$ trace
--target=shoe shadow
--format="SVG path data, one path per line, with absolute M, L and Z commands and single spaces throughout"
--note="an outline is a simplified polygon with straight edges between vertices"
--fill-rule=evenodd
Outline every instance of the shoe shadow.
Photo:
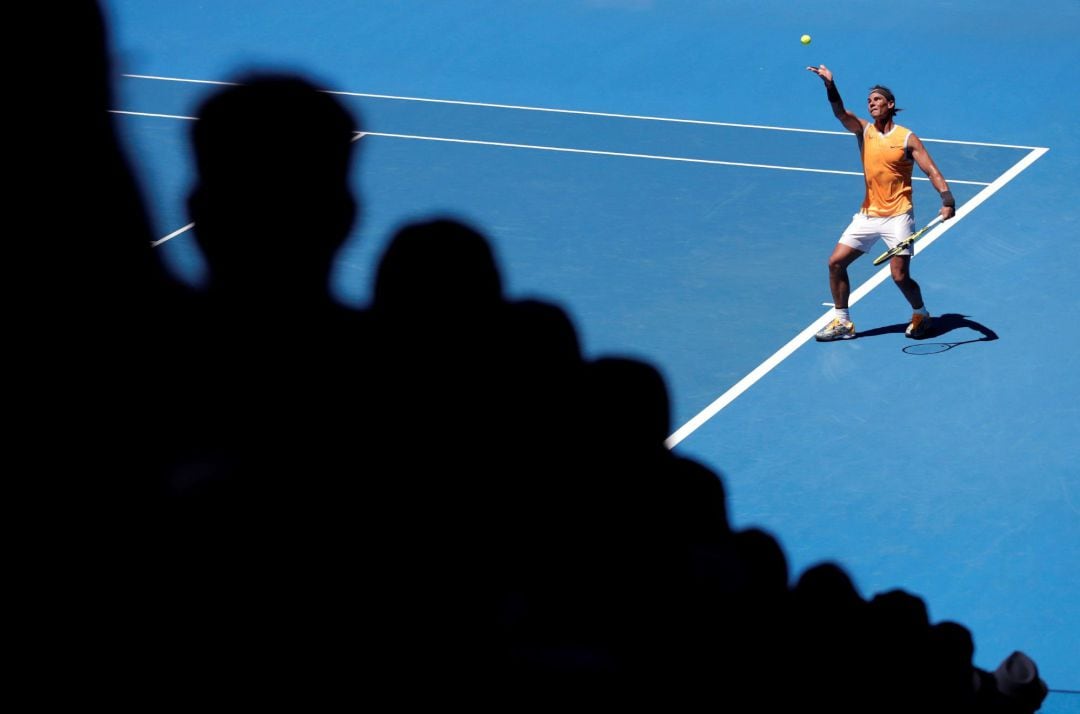
M 861 339 L 883 335 L 896 333 L 903 334 L 907 326 L 907 323 L 884 326 L 865 331 L 858 332 L 855 339 Z
M 954 313 L 947 313 L 935 317 L 925 335 L 912 341 L 915 343 L 902 348 L 905 353 L 923 355 L 943 352 L 959 345 L 997 340 L 998 336 L 992 329 L 963 315 Z M 942 337 L 956 330 L 965 328 L 976 332 L 983 336 L 974 339 L 952 342 L 929 342 L 929 340 Z M 858 339 L 896 333 L 903 334 L 906 328 L 906 322 L 872 329 L 858 334 Z

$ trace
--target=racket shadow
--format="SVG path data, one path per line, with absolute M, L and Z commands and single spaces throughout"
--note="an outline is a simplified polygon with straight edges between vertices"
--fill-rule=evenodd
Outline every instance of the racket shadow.
M 904 353 L 917 355 L 936 354 L 950 350 L 960 345 L 998 340 L 998 335 L 992 329 L 964 315 L 953 313 L 947 313 L 935 317 L 927 333 L 902 349 Z M 907 326 L 906 322 L 872 329 L 858 334 L 857 339 L 861 339 L 888 334 L 903 334 Z M 967 329 L 978 333 L 982 336 L 972 339 L 950 342 L 940 341 L 931 341 L 960 329 Z

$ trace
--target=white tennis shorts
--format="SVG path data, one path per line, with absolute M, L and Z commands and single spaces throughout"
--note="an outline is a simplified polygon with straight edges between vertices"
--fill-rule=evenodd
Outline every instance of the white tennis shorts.
M 850 224 L 841 235 L 839 242 L 864 253 L 869 252 L 879 238 L 884 241 L 889 250 L 912 234 L 914 227 L 914 217 L 913 210 L 901 215 L 886 217 L 871 217 L 860 213 L 854 215 Z M 898 255 L 912 255 L 912 250 L 909 246 Z

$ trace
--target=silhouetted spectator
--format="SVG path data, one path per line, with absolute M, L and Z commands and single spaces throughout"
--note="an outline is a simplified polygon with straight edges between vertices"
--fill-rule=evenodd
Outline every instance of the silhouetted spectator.
M 997 714 L 1030 714 L 1040 708 L 1048 693 L 1048 686 L 1039 676 L 1037 665 L 1028 655 L 1019 651 L 1014 651 L 1000 663 L 993 673 L 977 669 L 976 711 Z
M 359 497 L 364 485 L 369 406 L 365 401 L 367 337 L 361 316 L 336 303 L 329 288 L 332 264 L 357 215 L 350 184 L 356 121 L 336 99 L 297 75 L 252 75 L 214 94 L 200 108 L 192 131 L 198 177 L 189 201 L 197 242 L 207 261 L 210 280 L 177 332 L 170 429 L 178 446 L 174 454 L 171 593 L 177 651 L 202 662 L 207 673 L 233 673 L 236 686 L 272 687 L 309 680 L 318 671 L 342 664 L 328 643 L 364 630 L 355 612 L 362 588 L 352 570 L 363 538 L 360 514 L 369 503 Z
M 178 395 L 190 408 L 175 425 L 194 449 L 179 459 L 218 480 L 232 478 L 247 468 L 262 472 L 256 477 L 267 482 L 273 471 L 286 471 L 301 464 L 319 474 L 334 463 L 330 456 L 344 433 L 336 414 L 357 414 L 362 408 L 355 375 L 362 375 L 363 338 L 357 316 L 335 302 L 330 290 L 332 264 L 357 215 L 349 180 L 357 122 L 334 98 L 296 76 L 254 75 L 210 97 L 199 110 L 193 134 L 198 177 L 189 202 L 197 241 L 210 270 L 206 293 L 183 334 L 188 352 L 181 354 L 186 380 Z M 326 407 L 336 402 L 344 406 L 341 412 Z M 350 438 L 363 436 L 355 428 Z
M 870 681 L 875 688 L 875 708 L 879 711 L 909 712 L 930 700 L 925 673 L 927 668 L 930 624 L 925 604 L 921 598 L 902 590 L 897 589 L 875 595 L 868 604 L 867 632 L 870 648 L 867 659 L 871 666 L 869 673 Z
M 160 316 L 183 291 L 169 279 L 151 248 L 152 230 L 112 114 L 112 60 L 108 33 L 99 4 L 93 0 L 73 0 L 60 6 L 28 5 L 8 27 L 9 34 L 33 34 L 35 67 L 46 75 L 63 77 L 63 90 L 35 83 L 18 96 L 26 107 L 9 144 L 7 193 L 6 296 L 5 404 L 7 409 L 5 452 L 9 486 L 22 497 L 11 500 L 29 525 L 15 549 L 27 557 L 27 571 L 18 578 L 28 599 L 12 610 L 33 634 L 19 656 L 58 685 L 52 691 L 75 691 L 92 700 L 99 691 L 121 692 L 117 672 L 139 681 L 151 671 L 141 655 L 153 644 L 154 578 L 160 552 L 161 481 L 156 422 L 167 409 L 156 389 L 162 363 Z
M 929 654 L 924 671 L 929 695 L 923 710 L 930 712 L 970 712 L 975 702 L 975 691 L 976 672 L 973 664 L 974 642 L 968 629 L 955 622 L 941 622 L 931 626 L 929 633 Z
M 868 607 L 845 571 L 835 563 L 825 563 L 810 568 L 802 574 L 793 588 L 791 681 L 790 686 L 798 702 L 802 698 L 827 702 L 831 710 L 841 712 L 857 712 L 872 711 L 876 702 L 869 701 L 881 682 L 870 680 L 871 665 L 867 657 L 874 646 L 867 633 Z

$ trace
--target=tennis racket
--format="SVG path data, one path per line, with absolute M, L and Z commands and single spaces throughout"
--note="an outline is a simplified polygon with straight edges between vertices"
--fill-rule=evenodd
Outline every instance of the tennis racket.
M 873 260 L 873 265 L 877 266 L 903 251 L 926 233 L 932 228 L 942 221 L 942 217 L 939 215 L 928 224 L 876 258 Z

